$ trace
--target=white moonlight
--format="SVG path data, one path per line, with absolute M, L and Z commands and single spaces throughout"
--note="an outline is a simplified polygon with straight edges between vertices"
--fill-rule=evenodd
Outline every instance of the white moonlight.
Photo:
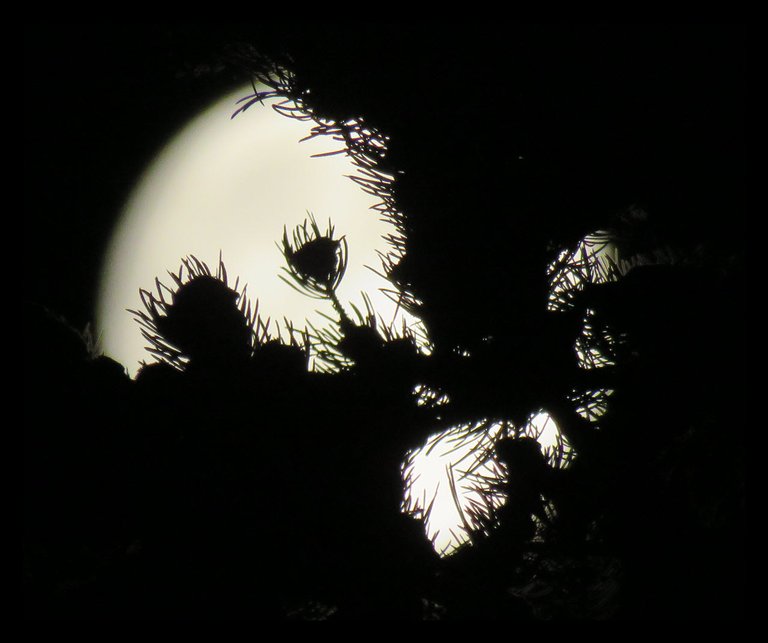
M 401 330 L 404 322 L 420 339 L 423 349 L 428 343 L 425 326 L 398 306 L 379 290 L 394 286 L 369 268 L 381 271 L 379 252 L 387 254 L 391 249 L 385 237 L 396 232 L 395 225 L 374 208 L 379 201 L 350 179 L 359 172 L 349 155 L 315 156 L 338 150 L 342 144 L 326 135 L 299 142 L 310 134 L 313 123 L 287 117 L 271 109 L 277 99 L 268 99 L 232 119 L 238 100 L 252 92 L 250 85 L 221 98 L 175 134 L 159 152 L 137 184 L 125 206 L 105 256 L 97 312 L 97 325 L 102 351 L 124 365 L 135 376 L 142 360 L 152 361 L 136 320 L 126 309 L 140 309 L 139 288 L 152 290 L 156 278 L 170 285 L 169 271 L 178 271 L 182 258 L 192 255 L 214 267 L 221 253 L 230 278 L 238 277 L 254 304 L 258 299 L 260 316 L 281 322 L 285 317 L 299 330 L 309 323 L 319 329 L 330 324 L 320 313 L 336 317 L 330 302 L 310 299 L 297 292 L 279 278 L 285 261 L 277 245 L 286 225 L 289 233 L 312 213 L 323 230 L 331 220 L 337 237 L 345 236 L 348 246 L 348 269 L 337 293 L 343 305 L 353 304 L 364 311 L 364 292 L 382 318 Z

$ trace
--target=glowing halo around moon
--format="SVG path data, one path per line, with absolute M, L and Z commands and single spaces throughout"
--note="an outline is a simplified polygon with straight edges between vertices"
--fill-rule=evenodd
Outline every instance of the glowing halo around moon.
M 379 201 L 349 178 L 359 170 L 348 155 L 316 156 L 339 150 L 339 142 L 325 135 L 305 140 L 311 133 L 313 122 L 286 117 L 271 108 L 278 99 L 267 99 L 233 119 L 237 101 L 253 91 L 249 85 L 221 98 L 183 127 L 157 154 L 131 193 L 105 255 L 98 302 L 97 324 L 102 352 L 123 364 L 134 377 L 142 361 L 153 362 L 136 322 L 126 309 L 140 309 L 139 288 L 152 290 L 156 279 L 169 284 L 168 271 L 178 271 L 182 258 L 192 255 L 212 266 L 217 265 L 220 252 L 229 275 L 247 286 L 247 294 L 254 303 L 258 300 L 260 315 L 277 323 L 288 319 L 298 330 L 309 324 L 320 330 L 330 324 L 322 314 L 335 316 L 330 303 L 306 298 L 279 278 L 285 260 L 277 246 L 286 225 L 289 232 L 312 214 L 323 228 L 332 221 L 338 236 L 345 236 L 348 246 L 348 267 L 337 293 L 343 305 L 351 303 L 364 311 L 364 292 L 379 315 L 396 329 L 409 328 L 425 350 L 429 341 L 423 323 L 395 304 L 381 289 L 394 289 L 393 284 L 367 267 L 381 271 L 380 253 L 389 254 L 392 249 L 385 237 L 396 232 L 395 225 L 374 208 Z

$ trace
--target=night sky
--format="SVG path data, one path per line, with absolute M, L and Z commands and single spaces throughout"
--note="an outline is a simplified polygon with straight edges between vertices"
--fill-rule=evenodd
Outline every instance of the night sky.
M 451 381 L 476 407 L 509 393 L 525 396 L 529 366 L 546 388 L 548 373 L 540 364 L 573 343 L 545 347 L 546 266 L 557 250 L 617 221 L 632 208 L 646 212 L 649 224 L 626 242 L 642 251 L 663 245 L 675 248 L 697 270 L 663 281 L 631 281 L 619 294 L 619 314 L 635 330 L 646 352 L 617 410 L 628 426 L 643 426 L 635 417 L 659 418 L 655 436 L 667 447 L 665 429 L 684 441 L 694 434 L 701 451 L 681 458 L 679 471 L 691 472 L 691 488 L 712 499 L 725 477 L 742 496 L 721 512 L 743 518 L 743 462 L 745 307 L 743 276 L 746 232 L 744 189 L 745 32 L 741 25 L 477 25 L 467 26 L 249 23 L 224 25 L 25 25 L 23 116 L 24 162 L 24 301 L 42 305 L 80 330 L 94 320 L 100 264 L 121 208 L 150 159 L 184 123 L 216 98 L 250 79 L 236 55 L 243 43 L 278 61 L 289 55 L 300 86 L 310 88 L 316 112 L 338 120 L 360 116 L 391 137 L 387 167 L 399 172 L 394 195 L 407 218 L 408 254 L 394 275 L 424 300 L 423 317 L 437 345 L 475 348 L 488 336 L 497 343 L 475 363 L 484 365 Z M 691 543 L 658 527 L 634 520 L 655 508 L 644 505 L 644 483 L 627 477 L 622 483 L 638 511 L 616 498 L 611 533 L 637 575 L 630 587 L 625 616 L 643 616 L 648 589 L 659 592 L 647 609 L 650 616 L 670 616 L 683 595 L 682 615 L 700 617 L 713 609 L 729 616 L 739 612 L 739 567 L 744 532 L 736 522 L 700 535 L 695 503 L 678 516 L 671 500 L 658 515 L 691 529 Z M 610 434 L 595 451 L 601 458 L 647 436 Z M 631 461 L 638 471 L 652 471 L 661 456 L 648 446 Z M 718 461 L 720 440 L 733 460 Z M 677 372 L 664 371 L 668 354 Z M 658 584 L 655 579 L 667 569 L 675 569 Z M 664 481 L 653 498 L 664 500 Z
M 532 269 L 530 252 L 539 245 L 581 237 L 632 204 L 645 208 L 668 237 L 688 245 L 742 244 L 743 48 L 740 28 L 695 26 L 510 27 L 432 28 L 393 25 L 359 26 L 254 24 L 233 26 L 67 25 L 28 26 L 26 33 L 24 109 L 25 169 L 25 254 L 32 273 L 25 289 L 31 299 L 49 306 L 81 328 L 91 317 L 103 249 L 122 205 L 146 163 L 179 126 L 223 91 L 247 81 L 247 74 L 231 62 L 231 48 L 245 41 L 269 55 L 287 53 L 294 58 L 301 82 L 312 88 L 318 110 L 335 117 L 362 115 L 391 137 L 390 166 L 405 172 L 398 185 L 398 200 L 412 227 L 410 256 L 403 272 L 440 313 L 445 332 L 456 338 L 489 330 L 473 328 L 467 316 L 486 300 L 503 298 L 483 276 Z M 466 304 L 445 314 L 457 289 Z M 519 308 L 506 291 L 502 307 Z M 505 311 L 492 306 L 491 317 L 504 320 Z M 461 222 L 466 216 L 484 225 L 468 227 Z

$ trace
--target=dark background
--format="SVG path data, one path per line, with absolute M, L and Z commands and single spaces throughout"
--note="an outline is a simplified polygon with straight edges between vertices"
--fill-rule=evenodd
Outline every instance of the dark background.
M 334 119 L 359 116 L 391 136 L 389 164 L 403 173 L 396 185 L 397 202 L 408 217 L 408 255 L 396 275 L 425 300 L 424 317 L 438 346 L 474 346 L 486 335 L 498 338 L 490 356 L 457 379 L 479 410 L 489 408 L 482 392 L 497 386 L 502 394 L 523 384 L 541 352 L 545 298 L 544 269 L 556 250 L 611 222 L 633 205 L 647 212 L 652 243 L 671 246 L 698 265 L 696 276 L 627 284 L 619 308 L 647 355 L 615 408 L 615 427 L 595 451 L 596 475 L 585 483 L 610 517 L 606 530 L 630 571 L 623 616 L 732 616 L 740 613 L 743 538 L 744 324 L 744 116 L 744 29 L 740 26 L 662 25 L 543 26 L 529 25 L 449 27 L 345 24 L 263 25 L 26 25 L 24 63 L 25 217 L 24 260 L 32 274 L 25 282 L 25 300 L 45 305 L 79 329 L 92 320 L 102 254 L 123 203 L 146 164 L 174 131 L 214 98 L 249 78 L 232 53 L 245 42 L 269 56 L 291 55 L 300 85 L 312 88 L 313 106 Z

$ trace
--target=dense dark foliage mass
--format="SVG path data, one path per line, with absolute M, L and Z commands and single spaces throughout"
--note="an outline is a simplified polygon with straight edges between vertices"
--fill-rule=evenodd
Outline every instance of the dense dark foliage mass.
M 440 33 L 412 27 L 259 27 L 36 27 L 27 34 L 28 89 L 35 100 L 30 115 L 26 146 L 26 215 L 43 241 L 26 232 L 33 286 L 24 293 L 24 607 L 27 618 L 510 619 L 740 618 L 743 614 L 745 393 L 744 388 L 745 310 L 741 32 L 720 27 L 485 28 Z M 338 315 L 337 334 L 290 328 L 277 342 L 226 269 L 188 257 L 163 297 L 145 292 L 133 313 L 152 353 L 134 381 L 83 334 L 98 260 L 114 212 L 163 128 L 178 124 L 209 97 L 249 76 L 265 60 L 289 62 L 297 88 L 312 88 L 312 109 L 337 123 L 358 116 L 390 136 L 388 154 L 377 167 L 402 171 L 392 187 L 407 253 L 389 274 L 417 297 L 436 350 L 425 357 L 408 337 L 384 342 L 369 311 L 346 312 L 334 295 L 345 266 L 346 242 L 313 222 L 283 240 L 286 279 L 307 295 L 330 299 Z M 493 450 L 508 472 L 497 490 L 508 502 L 480 521 L 473 543 L 446 559 L 436 556 L 417 519 L 402 513 L 402 462 L 438 427 L 488 418 L 519 426 L 539 408 L 552 414 L 576 453 L 570 468 L 551 468 L 535 441 L 519 434 L 500 439 Z M 602 229 L 634 266 L 608 265 L 609 280 L 553 294 L 553 270 L 583 270 L 567 250 Z M 578 413 L 576 397 L 607 388 L 614 391 L 597 423 Z M 423 383 L 450 394 L 451 404 L 438 409 L 414 404 L 413 387 Z M 600 368 L 583 368 L 574 349 L 575 341 L 611 358 Z M 332 372 L 308 372 L 309 355 L 320 353 Z M 37 82 L 54 51 L 64 70 Z M 38 194 L 40 175 L 50 189 Z

